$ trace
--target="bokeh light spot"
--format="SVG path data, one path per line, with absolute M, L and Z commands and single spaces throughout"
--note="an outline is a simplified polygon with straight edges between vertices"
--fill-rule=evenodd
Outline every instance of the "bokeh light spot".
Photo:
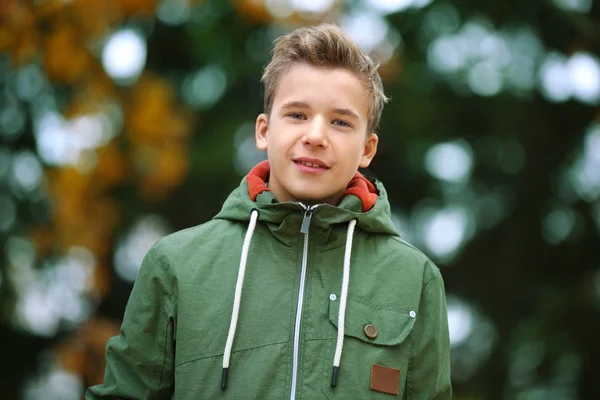
M 451 298 L 447 305 L 450 343 L 452 347 L 459 345 L 466 340 L 467 340 L 473 329 L 473 315 L 472 311 L 465 303 L 454 300 Z
M 425 166 L 427 171 L 434 177 L 444 181 L 457 183 L 467 181 L 470 177 L 471 172 L 473 165 L 473 157 L 471 148 L 466 142 L 461 141 L 440 143 L 433 146 L 428 150 L 425 156 Z
M 428 49 L 428 61 L 432 68 L 438 72 L 445 73 L 453 73 L 458 71 L 463 68 L 466 62 L 466 56 L 461 52 L 460 44 L 456 38 L 452 36 L 442 36 L 431 43 Z
M 128 234 L 118 245 L 114 257 L 114 267 L 117 274 L 120 278 L 128 282 L 133 282 L 136 278 L 144 258 L 154 243 L 169 233 L 168 224 L 162 217 L 155 215 L 151 215 L 142 218 L 135 223 Z
M 342 17 L 339 24 L 340 28 L 353 40 L 359 45 L 364 52 L 370 53 L 376 48 L 385 40 L 390 28 L 386 22 L 381 16 L 374 13 L 365 11 L 365 12 L 349 14 Z
M 34 64 L 30 64 L 22 68 L 18 73 L 16 80 L 16 93 L 22 100 L 29 101 L 33 100 L 37 96 L 44 86 L 45 80 L 42 72 L 39 66 Z
M 25 115 L 19 107 L 15 105 L 10 105 L 0 110 L 0 135 L 9 140 L 14 139 L 19 136 L 22 132 L 25 125 Z
M 514 386 L 524 386 L 532 382 L 536 373 L 536 369 L 543 362 L 545 351 L 545 347 L 543 343 L 538 341 L 529 341 L 522 344 L 510 354 L 510 367 L 508 368 L 509 374 L 509 382 Z M 525 397 L 528 398 L 539 398 L 537 396 Z M 539 397 L 540 398 L 548 398 L 547 396 Z
M 573 11 L 577 12 L 584 13 L 590 12 L 592 8 L 593 0 L 553 0 L 554 4 L 559 7 L 565 10 L 569 11 Z
M 271 15 L 276 18 L 280 18 L 284 19 L 292 15 L 294 11 L 293 7 L 288 0 L 265 0 L 265 4 Z
M 207 109 L 214 105 L 223 95 L 227 87 L 227 77 L 224 70 L 220 66 L 212 65 L 202 69 L 184 80 L 183 87 L 183 95 L 187 103 L 196 108 L 201 109 Z
M 483 38 L 479 46 L 479 53 L 480 57 L 490 63 L 493 67 L 502 68 L 509 66 L 512 60 L 512 54 L 504 37 L 494 33 Z
M 561 102 L 565 101 L 571 96 L 572 92 L 569 74 L 565 65 L 566 61 L 565 57 L 557 53 L 549 53 L 543 62 L 539 72 L 540 85 L 542 94 L 549 100 L 555 102 Z
M 448 321 L 451 347 L 452 377 L 453 382 L 466 382 L 474 376 L 488 359 L 496 342 L 497 331 L 488 317 L 478 311 L 467 301 L 449 293 L 447 297 Z
M 384 14 L 388 14 L 403 11 L 410 8 L 421 8 L 425 7 L 430 4 L 434 0 L 367 0 L 367 4 L 378 11 Z
M 433 38 L 445 36 L 454 34 L 460 28 L 460 16 L 456 8 L 452 4 L 445 2 L 437 2 L 426 15 L 425 19 L 422 26 L 422 34 L 426 37 Z
M 117 83 L 129 84 L 134 82 L 141 73 L 146 63 L 147 51 L 146 41 L 138 31 L 131 29 L 123 29 L 112 34 L 106 43 L 102 53 L 102 63 L 108 75 L 112 77 Z
M 424 238 L 426 246 L 433 254 L 442 259 L 448 260 L 452 258 L 463 243 L 464 243 L 469 223 L 469 216 L 462 208 L 454 207 L 449 207 L 437 211 L 431 217 L 424 227 Z
M 60 114 L 53 112 L 48 112 L 42 116 L 37 120 L 36 127 L 37 151 L 41 158 L 47 163 L 51 165 L 63 165 L 67 163 L 70 158 L 69 153 L 69 142 L 67 136 L 67 131 L 66 122 Z
M 255 123 L 252 121 L 247 121 L 239 126 L 234 135 L 235 156 L 234 163 L 236 170 L 241 176 L 245 176 L 253 166 L 266 159 L 266 152 L 257 149 L 254 135 Z
M 588 202 L 592 202 L 600 197 L 600 124 L 593 123 L 587 130 L 584 137 L 584 143 L 582 151 L 567 172 L 569 182 L 573 187 L 580 198 Z
M 21 329 L 38 336 L 49 337 L 55 336 L 61 328 L 71 329 L 87 318 L 92 310 L 89 294 L 91 289 L 93 272 L 95 267 L 95 257 L 89 250 L 81 247 L 76 247 L 69 250 L 67 255 L 57 260 L 46 260 L 42 268 L 35 268 L 36 255 L 34 247 L 30 240 L 19 237 L 11 237 L 7 242 L 6 253 L 9 266 L 8 270 L 10 280 L 17 294 L 16 304 L 14 310 L 13 323 Z
M 15 320 L 24 329 L 36 335 L 47 337 L 52 337 L 58 332 L 59 326 L 59 319 L 54 313 L 51 304 L 45 294 L 44 288 L 39 284 L 31 283 L 28 287 L 21 291 L 15 310 L 17 314 Z
M 572 55 L 567 62 L 565 66 L 570 78 L 573 93 L 571 94 L 578 100 L 586 103 L 597 104 L 600 100 L 600 63 L 597 58 L 588 53 L 583 53 L 579 52 Z
M 385 13 L 392 13 L 401 11 L 406 9 L 412 6 L 415 1 L 413 0 L 368 0 L 365 2 L 378 11 Z
M 85 115 L 83 116 L 77 117 L 69 121 L 67 127 L 71 136 L 70 140 L 75 148 L 80 150 L 89 149 L 93 149 L 107 144 L 111 137 L 105 127 L 101 118 L 94 115 Z
M 473 92 L 481 96 L 493 96 L 499 93 L 502 88 L 502 82 L 500 72 L 492 63 L 486 62 L 479 62 L 470 69 L 468 75 L 468 80 L 469 86 Z
M 565 207 L 556 207 L 549 212 L 544 219 L 543 224 L 543 236 L 546 241 L 551 244 L 557 244 L 565 240 L 571 233 L 575 226 L 575 214 L 572 209 Z
M 187 22 L 191 14 L 191 8 L 188 0 L 162 0 L 157 9 L 156 15 L 159 20 L 168 25 L 176 26 Z
M 392 212 L 391 219 L 395 227 L 401 238 L 403 240 L 409 243 L 414 243 L 415 239 L 415 233 L 408 216 L 402 213 L 395 211 L 397 212 Z
M 588 53 L 582 52 L 575 53 L 569 58 L 555 52 L 550 52 L 546 57 L 541 66 L 539 71 L 540 81 L 540 89 L 542 93 L 548 100 L 556 102 L 562 102 L 567 100 L 572 97 L 582 102 L 592 104 L 598 104 L 600 101 L 600 61 L 594 56 Z
M 42 167 L 37 157 L 32 153 L 27 150 L 16 155 L 13 162 L 13 174 L 14 180 L 19 186 L 21 188 L 28 192 L 30 192 L 37 188 L 41 181 L 43 174 Z
M 18 281 L 20 276 L 24 276 L 25 279 L 29 278 L 28 271 L 33 269 L 36 256 L 34 247 L 31 241 L 25 238 L 17 236 L 10 236 L 6 242 L 5 247 L 5 253 L 10 269 L 13 274 L 15 279 Z
M 34 377 L 29 378 L 24 384 L 23 393 L 24 400 L 36 400 L 40 399 L 57 400 L 71 400 L 80 399 L 85 389 L 83 381 L 80 376 L 73 372 L 63 369 L 60 365 L 53 363 L 47 370 Z
M 313 13 L 317 14 L 322 13 L 330 9 L 334 3 L 334 0 L 289 0 L 291 6 L 298 11 L 302 12 Z
M 116 129 L 120 128 L 119 118 L 115 118 L 111 123 L 107 123 L 105 114 L 94 114 L 78 116 L 68 121 L 60 114 L 56 112 L 48 112 L 37 119 L 35 129 L 38 153 L 45 163 L 55 166 L 70 165 L 81 167 L 90 161 L 90 157 L 94 154 L 91 150 L 105 145 L 117 134 Z M 92 166 L 96 159 L 91 157 Z M 111 111 L 110 107 L 107 111 Z

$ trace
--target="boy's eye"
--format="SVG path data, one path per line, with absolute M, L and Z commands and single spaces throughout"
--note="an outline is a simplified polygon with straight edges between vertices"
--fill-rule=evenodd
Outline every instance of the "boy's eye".
M 294 119 L 305 119 L 304 115 L 300 113 L 290 113 L 286 115 Z
M 333 124 L 343 127 L 350 127 L 352 126 L 348 123 L 342 120 L 337 119 L 339 120 L 333 120 Z

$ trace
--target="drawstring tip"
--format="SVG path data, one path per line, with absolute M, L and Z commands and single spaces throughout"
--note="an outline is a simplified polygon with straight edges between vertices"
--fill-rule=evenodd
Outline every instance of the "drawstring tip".
M 336 387 L 337 383 L 337 379 L 338 375 L 339 367 L 333 366 L 333 368 L 331 384 L 332 387 Z
M 227 378 L 228 368 L 223 368 L 222 372 L 221 385 L 221 389 L 225 390 L 227 382 Z

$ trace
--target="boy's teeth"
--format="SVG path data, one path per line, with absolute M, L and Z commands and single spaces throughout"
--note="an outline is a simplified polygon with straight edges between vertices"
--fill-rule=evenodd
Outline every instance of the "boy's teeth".
M 318 165 L 317 164 L 313 164 L 308 162 L 302 161 L 299 162 L 310 167 L 318 167 Z

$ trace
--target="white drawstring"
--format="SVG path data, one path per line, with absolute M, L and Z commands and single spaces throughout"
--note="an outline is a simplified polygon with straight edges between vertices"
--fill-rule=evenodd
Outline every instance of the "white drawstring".
M 227 375 L 234 338 L 236 331 L 239 313 L 240 304 L 243 284 L 249 248 L 258 217 L 258 210 L 253 210 L 251 214 L 250 220 L 243 244 L 241 257 L 235 291 L 233 308 L 228 335 L 224 351 L 223 362 L 223 367 L 221 384 L 221 388 L 225 389 L 227 382 Z
M 333 369 L 331 386 L 335 387 L 337 384 L 337 377 L 342 353 L 345 329 L 345 316 L 347 299 L 349 282 L 350 266 L 354 229 L 357 222 L 356 220 L 350 220 L 348 227 L 343 267 L 342 290 L 341 288 L 340 302 L 338 316 L 338 331 L 337 340 L 333 364 Z

